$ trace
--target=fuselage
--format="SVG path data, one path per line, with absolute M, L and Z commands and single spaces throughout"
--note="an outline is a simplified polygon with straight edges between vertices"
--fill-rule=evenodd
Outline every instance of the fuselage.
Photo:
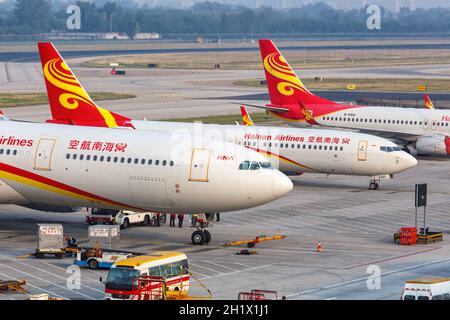
M 82 207 L 126 208 L 137 211 L 146 210 L 187 213 L 206 212 L 223 212 L 253 207 L 276 199 L 292 190 L 292 182 L 278 170 L 266 168 L 267 160 L 261 155 L 230 143 L 205 138 L 179 135 L 177 142 L 166 132 L 143 131 L 46 124 L 38 124 L 2 121 L 0 125 L 2 133 L 0 140 L 0 203 L 64 205 Z M 256 163 L 256 170 L 242 170 L 241 163 Z
M 380 131 L 416 136 L 435 133 L 439 134 L 450 135 L 450 110 L 435 110 L 408 108 L 380 107 L 372 106 L 349 106 L 345 108 L 334 109 L 331 105 L 329 109 L 317 106 L 307 106 L 315 121 L 320 125 L 357 129 Z M 300 115 L 295 119 L 284 118 L 289 122 L 303 126 L 307 123 L 304 116 Z
M 275 127 L 223 125 L 192 123 L 183 123 L 133 120 L 132 124 L 138 130 L 154 130 L 169 131 L 173 134 L 182 134 L 187 133 L 206 136 L 231 142 L 258 152 L 268 158 L 274 167 L 287 174 L 294 175 L 307 172 L 314 173 L 339 174 L 369 176 L 394 174 L 415 166 L 417 162 L 413 157 L 403 151 L 394 143 L 386 139 L 361 133 L 333 130 L 306 129 Z

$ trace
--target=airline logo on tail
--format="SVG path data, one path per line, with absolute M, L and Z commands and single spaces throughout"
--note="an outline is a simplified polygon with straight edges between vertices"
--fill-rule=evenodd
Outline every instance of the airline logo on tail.
M 316 121 L 311 110 L 308 110 L 300 101 L 299 103 L 300 108 L 301 106 L 301 111 L 304 116 L 306 122 L 310 125 L 319 125 Z
M 298 106 L 298 101 L 301 101 L 305 105 L 313 104 L 332 105 L 336 105 L 336 103 L 316 96 L 310 92 L 302 82 L 271 40 L 265 39 L 259 40 L 260 50 L 268 87 L 271 103 L 274 106 L 289 106 L 294 111 Z
M 113 128 L 121 126 L 124 127 L 133 127 L 130 122 L 130 119 L 113 113 L 98 106 L 94 102 L 67 65 L 54 46 L 50 43 L 39 43 L 38 46 L 51 109 L 53 119 L 48 122 L 107 127 Z
M 434 110 L 435 109 L 434 105 L 428 95 L 424 95 L 425 102 L 426 104 L 426 108 L 430 110 Z
M 240 107 L 240 108 L 242 116 L 242 119 L 245 126 L 254 126 L 254 124 L 250 116 L 247 112 L 246 108 L 243 106 Z

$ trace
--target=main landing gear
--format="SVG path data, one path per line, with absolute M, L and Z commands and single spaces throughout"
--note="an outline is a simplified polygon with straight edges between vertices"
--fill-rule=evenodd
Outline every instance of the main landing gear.
M 194 245 L 200 245 L 209 244 L 211 240 L 211 234 L 207 229 L 206 231 L 207 226 L 208 228 L 209 222 L 204 215 L 198 215 L 193 222 L 193 225 L 197 230 L 193 232 L 191 238 L 193 246 Z

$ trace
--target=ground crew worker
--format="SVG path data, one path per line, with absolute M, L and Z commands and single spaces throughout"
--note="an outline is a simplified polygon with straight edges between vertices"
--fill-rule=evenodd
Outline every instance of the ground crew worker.
M 216 222 L 220 222 L 220 213 L 216 213 Z
M 156 221 L 157 219 L 156 223 L 157 227 L 160 227 L 160 215 L 159 211 L 156 215 Z
M 71 236 L 70 236 L 68 237 L 67 238 L 67 246 L 70 248 L 76 248 L 78 246 L 78 242 L 77 242 L 76 238 L 75 238 Z
M 170 215 L 170 227 L 175 227 L 175 223 L 176 215 L 177 214 L 173 213 L 171 214 Z
M 182 228 L 184 218 L 184 214 L 178 214 L 179 228 Z

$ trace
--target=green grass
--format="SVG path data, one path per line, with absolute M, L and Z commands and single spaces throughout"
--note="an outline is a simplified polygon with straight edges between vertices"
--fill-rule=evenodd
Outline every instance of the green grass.
M 323 81 L 316 81 L 313 79 L 302 79 L 303 82 L 308 89 L 315 90 L 348 90 L 347 88 L 348 84 L 356 84 L 356 90 L 367 91 L 388 91 L 395 92 L 399 91 L 404 92 L 412 92 L 417 91 L 417 86 L 422 85 L 427 87 L 427 91 L 432 92 L 446 92 L 450 91 L 450 80 L 446 79 L 365 79 L 361 78 L 345 79 L 328 79 L 324 78 Z M 260 81 L 264 79 L 245 79 L 233 82 L 233 84 L 237 86 L 254 87 L 266 87 L 266 85 L 261 85 Z
M 48 104 L 48 98 L 46 94 L 42 93 L 4 93 L 0 95 L 0 108 L 7 108 L 39 105 Z M 91 98 L 95 101 L 115 100 L 122 99 L 127 99 L 136 97 L 135 95 L 109 92 L 94 92 L 90 94 Z
M 185 118 L 165 119 L 161 121 L 182 122 L 193 122 L 198 121 L 207 124 L 235 124 L 237 120 L 242 125 L 242 118 L 241 114 L 233 114 L 229 115 L 224 115 L 201 117 Z M 267 123 L 276 122 L 277 120 L 263 112 L 259 112 L 255 113 L 250 113 L 250 115 L 255 124 Z

